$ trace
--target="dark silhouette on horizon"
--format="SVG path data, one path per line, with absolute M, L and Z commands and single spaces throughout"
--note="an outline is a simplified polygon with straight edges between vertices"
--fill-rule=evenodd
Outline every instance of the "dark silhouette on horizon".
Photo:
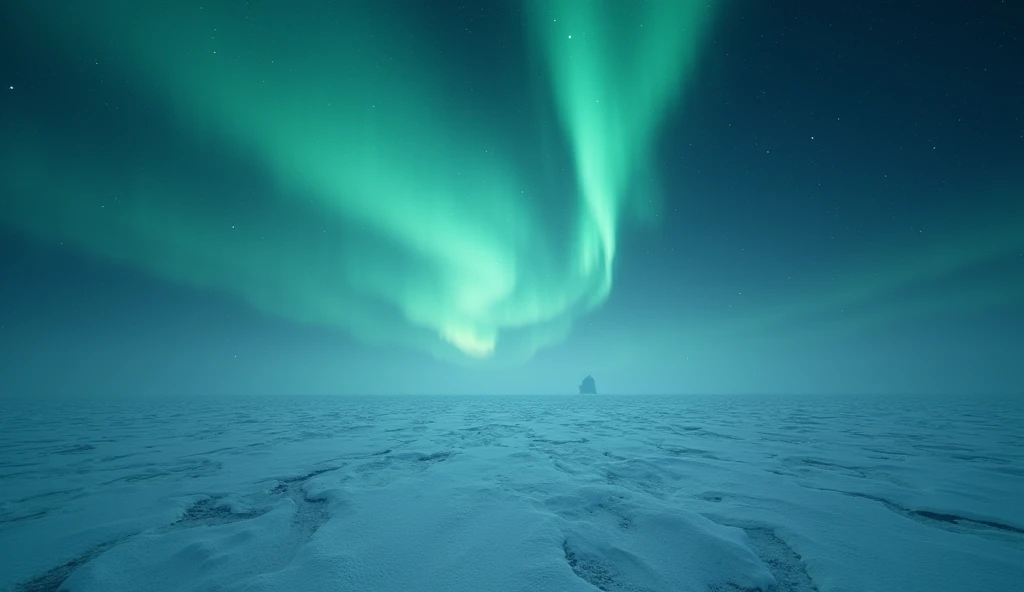
M 579 394 L 597 394 L 595 381 L 592 376 L 589 375 L 584 378 L 582 383 L 579 387 Z

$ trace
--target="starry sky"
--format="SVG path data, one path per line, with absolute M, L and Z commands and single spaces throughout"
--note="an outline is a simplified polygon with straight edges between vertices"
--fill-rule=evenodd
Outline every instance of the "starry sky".
M 283 0 L 95 0 L 61 5 L 15 0 L 0 8 L 0 378 L 6 397 L 276 394 L 570 394 L 588 373 L 606 393 L 1017 394 L 1024 392 L 1024 73 L 1024 10 L 1015 3 L 631 1 L 536 0 L 463 2 Z

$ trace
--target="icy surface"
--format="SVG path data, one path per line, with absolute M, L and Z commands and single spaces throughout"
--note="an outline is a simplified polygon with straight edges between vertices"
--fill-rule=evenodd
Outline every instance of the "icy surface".
M 1024 580 L 1024 404 L 1009 400 L 638 397 L 310 398 L 61 404 L 4 404 L 0 418 L 0 591 L 263 591 L 643 591 L 997 591 L 1021 589 Z

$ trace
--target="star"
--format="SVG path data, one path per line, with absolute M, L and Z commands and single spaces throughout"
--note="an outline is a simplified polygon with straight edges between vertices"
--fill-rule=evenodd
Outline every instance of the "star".
M 12 85 L 10 86 L 9 87 L 10 90 L 14 90 L 14 86 Z

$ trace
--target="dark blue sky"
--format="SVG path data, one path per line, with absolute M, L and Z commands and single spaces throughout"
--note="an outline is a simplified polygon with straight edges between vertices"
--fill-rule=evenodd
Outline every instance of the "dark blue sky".
M 427 146 L 442 134 L 458 151 L 470 136 L 487 138 L 499 170 L 507 164 L 537 191 L 510 205 L 542 213 L 528 231 L 537 239 L 515 249 L 517 289 L 544 295 L 544 307 L 571 293 L 579 301 L 542 329 L 501 329 L 497 339 L 544 341 L 528 359 L 473 359 L 438 349 L 432 318 L 448 319 L 450 304 L 434 306 L 427 320 L 384 293 L 351 291 L 379 268 L 351 257 L 300 258 L 316 217 L 300 191 L 277 177 L 263 142 L 237 147 L 228 128 L 175 111 L 202 94 L 204 115 L 214 114 L 219 91 L 197 74 L 194 89 L 169 90 L 140 71 L 160 67 L 163 53 L 205 51 L 172 40 L 107 38 L 111 30 L 143 28 L 153 14 L 131 13 L 115 24 L 84 22 L 82 39 L 67 35 L 68 23 L 27 1 L 16 0 L 0 23 L 0 150 L 5 160 L 0 181 L 0 386 L 10 396 L 416 393 L 572 393 L 583 375 L 594 374 L 600 391 L 620 393 L 1021 393 L 1024 381 L 1024 95 L 1024 8 L 1013 2 L 945 3 L 731 2 L 716 10 L 696 48 L 695 64 L 666 105 L 623 192 L 628 204 L 654 204 L 639 223 L 624 214 L 618 226 L 611 291 L 594 303 L 569 280 L 530 271 L 562 258 L 541 251 L 564 248 L 582 216 L 570 133 L 560 128 L 556 78 L 545 70 L 541 36 L 532 33 L 530 9 L 517 3 L 450 3 L 429 11 L 392 1 L 359 18 L 375 25 L 372 42 L 404 30 L 434 41 L 430 55 L 444 57 L 434 71 L 403 63 L 402 77 L 374 79 L 383 87 L 405 89 L 408 80 L 455 85 L 416 142 Z M 450 270 L 418 265 L 374 226 L 393 228 L 385 208 L 365 221 L 353 214 L 331 229 L 348 252 L 398 262 L 386 280 L 406 291 L 445 282 Z M 185 212 L 184 221 L 158 239 L 80 212 L 113 196 L 138 199 L 158 212 Z M 258 253 L 187 233 L 191 215 L 218 221 L 223 212 L 279 242 Z M 299 45 L 304 25 L 329 35 L 344 9 L 312 1 L 261 36 Z M 338 307 L 358 306 L 359 314 L 313 315 L 293 287 L 305 265 L 318 284 L 332 286 L 338 272 Z M 327 54 L 361 72 L 364 48 L 357 41 L 297 53 L 311 71 L 332 71 Z M 597 79 L 620 81 L 621 97 L 636 97 L 654 73 L 597 60 Z M 274 99 L 300 105 L 312 95 L 345 101 L 366 89 L 313 80 Z M 481 246 L 519 235 L 493 224 L 490 211 L 454 225 L 454 234 L 482 235 Z M 231 97 L 240 126 L 268 126 L 270 101 Z M 452 157 L 430 164 L 430 174 L 457 176 L 479 165 Z M 363 187 L 374 201 L 386 202 L 395 181 L 387 175 Z M 253 284 L 234 265 L 287 269 Z M 218 35 L 250 16 L 224 9 Z M 401 108 L 418 97 L 393 91 L 386 99 Z M 318 311 L 330 310 L 332 291 L 317 289 Z M 117 54 L 134 46 L 149 52 L 136 63 Z M 435 301 L 417 292 L 408 302 Z

